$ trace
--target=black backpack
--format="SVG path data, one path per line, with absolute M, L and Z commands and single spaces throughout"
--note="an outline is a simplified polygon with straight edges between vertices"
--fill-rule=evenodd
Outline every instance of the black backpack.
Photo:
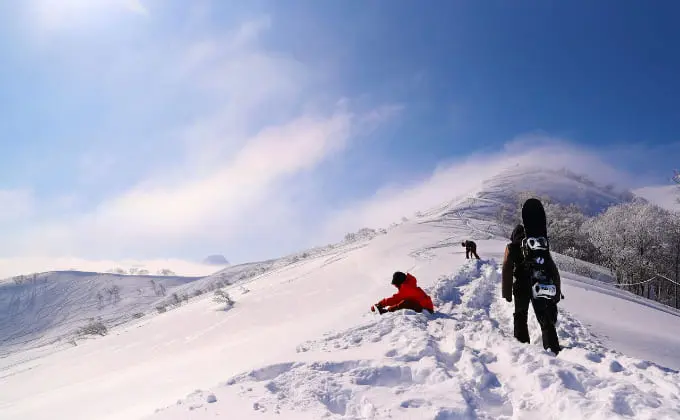
M 538 237 L 526 237 L 522 239 L 520 246 L 522 254 L 522 272 L 526 275 L 532 290 L 532 295 L 534 299 L 547 299 L 551 300 L 555 297 L 557 290 L 554 274 L 552 259 L 549 248 L 549 241 L 547 237 L 540 236 Z

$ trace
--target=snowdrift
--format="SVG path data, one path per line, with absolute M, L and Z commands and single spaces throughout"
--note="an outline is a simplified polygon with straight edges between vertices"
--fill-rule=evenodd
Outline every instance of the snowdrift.
M 500 302 L 498 295 L 500 272 L 496 262 L 467 262 L 456 274 L 440 279 L 432 290 L 439 311 L 432 315 L 408 311 L 371 317 L 362 324 L 298 345 L 296 357 L 237 375 L 219 387 L 208 391 L 198 391 L 150 418 L 159 419 L 208 418 L 220 413 L 237 418 L 274 418 L 284 419 L 313 418 L 409 419 L 510 418 L 624 418 L 630 416 L 647 419 L 676 418 L 680 414 L 678 373 L 631 358 L 606 348 L 569 311 L 561 314 L 558 333 L 567 349 L 557 358 L 537 347 L 516 342 L 511 333 L 512 306 Z M 540 342 L 540 334 L 534 320 L 532 341 Z

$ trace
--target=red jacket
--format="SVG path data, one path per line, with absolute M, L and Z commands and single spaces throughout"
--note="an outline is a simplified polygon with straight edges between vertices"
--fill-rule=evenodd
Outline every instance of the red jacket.
M 378 304 L 385 307 L 397 305 L 406 300 L 410 300 L 416 302 L 425 309 L 429 310 L 430 312 L 434 312 L 433 303 L 431 299 L 421 288 L 417 286 L 417 281 L 415 277 L 407 272 L 406 279 L 400 287 L 398 292 L 392 296 L 381 300 Z

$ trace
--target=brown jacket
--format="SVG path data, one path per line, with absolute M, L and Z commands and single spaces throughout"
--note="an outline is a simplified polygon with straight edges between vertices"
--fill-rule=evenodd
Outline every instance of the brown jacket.
M 504 257 L 502 267 L 502 297 L 508 301 L 512 301 L 512 292 L 514 268 L 514 264 L 510 259 L 510 247 L 508 244 L 505 249 Z

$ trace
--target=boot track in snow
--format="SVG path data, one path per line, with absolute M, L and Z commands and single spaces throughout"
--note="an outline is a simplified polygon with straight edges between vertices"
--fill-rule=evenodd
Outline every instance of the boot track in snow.
M 542 419 L 665 419 L 680 417 L 680 375 L 622 355 L 605 348 L 587 328 L 561 308 L 558 320 L 558 336 L 567 349 L 556 356 L 541 347 L 539 327 L 531 309 L 528 313 L 532 344 L 518 343 L 512 335 L 513 305 L 500 298 L 500 269 L 495 261 L 474 260 L 465 263 L 455 275 L 440 278 L 431 291 L 437 312 L 433 314 L 419 314 L 409 310 L 376 316 L 367 314 L 367 323 L 298 346 L 299 359 L 254 370 L 231 378 L 221 389 L 234 397 L 248 400 L 255 412 L 285 414 L 295 417 L 296 413 L 332 419 Z M 199 392 L 193 397 L 197 402 L 187 404 L 197 409 L 205 404 L 205 397 Z

